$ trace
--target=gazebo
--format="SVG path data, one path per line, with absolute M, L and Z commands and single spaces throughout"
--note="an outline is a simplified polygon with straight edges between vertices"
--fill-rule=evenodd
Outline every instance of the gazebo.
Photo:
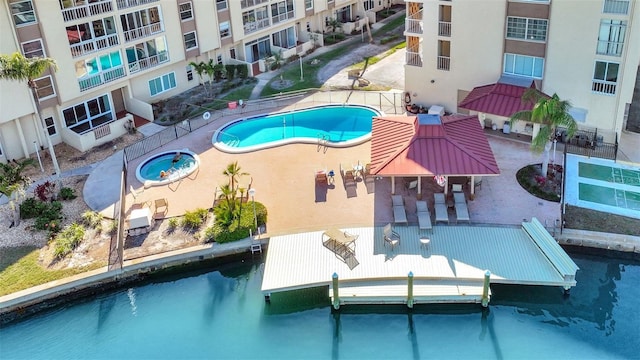
M 406 116 L 385 116 L 373 118 L 371 152 L 371 175 L 391 178 L 392 193 L 395 193 L 395 177 L 418 177 L 417 191 L 420 197 L 422 193 L 421 184 L 421 177 L 441 177 L 448 183 L 448 177 L 471 177 L 470 194 L 475 194 L 475 176 L 498 176 L 500 172 L 491 148 L 477 116 L 461 115 L 444 116 L 428 114 Z M 448 185 L 443 190 L 448 193 Z

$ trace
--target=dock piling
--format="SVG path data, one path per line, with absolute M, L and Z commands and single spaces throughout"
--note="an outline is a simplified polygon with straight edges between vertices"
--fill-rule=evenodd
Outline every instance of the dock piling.
M 410 271 L 408 274 L 408 290 L 407 301 L 407 305 L 409 308 L 413 308 L 414 302 L 413 290 L 413 286 L 414 274 Z
M 335 310 L 338 310 L 340 306 L 339 292 L 338 285 L 338 275 L 339 274 L 335 273 L 332 275 L 333 291 L 333 306 Z
M 482 298 L 481 302 L 483 307 L 487 307 L 489 302 L 489 292 L 490 278 L 491 272 L 487 269 L 484 275 L 484 280 Z

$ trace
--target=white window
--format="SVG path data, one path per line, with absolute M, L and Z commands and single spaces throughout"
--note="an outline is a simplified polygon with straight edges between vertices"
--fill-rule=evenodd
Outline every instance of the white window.
M 64 120 L 67 127 L 74 132 L 81 134 L 89 131 L 94 128 L 112 121 L 115 118 L 111 108 L 110 100 L 108 94 L 106 94 L 101 96 L 65 109 L 62 111 Z
M 544 58 L 505 53 L 504 68 L 503 72 L 506 74 L 510 74 L 538 78 L 542 78 L 544 65 Z
M 15 1 L 12 1 L 10 5 L 10 10 L 16 26 L 28 25 L 36 22 L 36 18 L 34 8 L 31 0 L 19 0 Z
M 507 17 L 507 33 L 506 37 L 512 39 L 517 39 L 539 41 L 545 41 L 547 33 L 547 25 L 548 21 L 545 19 L 539 19 L 515 17 Z
M 372 10 L 375 6 L 374 0 L 364 0 L 364 10 L 367 11 Z
M 227 21 L 219 24 L 219 30 L 221 39 L 222 38 L 226 38 L 231 36 L 230 23 Z
M 44 119 L 45 124 L 47 132 L 48 132 L 49 136 L 53 136 L 57 134 L 57 129 L 56 131 L 55 123 L 52 117 L 49 117 Z
M 308 10 L 313 9 L 313 0 L 305 0 L 305 9 Z
M 174 72 L 166 74 L 157 78 L 155 78 L 149 81 L 149 87 L 151 96 L 154 96 L 163 92 L 167 91 L 176 87 L 175 73 Z
M 196 32 L 194 31 L 192 32 L 186 33 L 183 35 L 184 39 L 185 47 L 188 50 L 193 49 L 198 47 L 197 43 Z
M 597 54 L 613 56 L 621 56 L 625 37 L 627 21 L 603 19 L 601 21 L 597 50 Z
M 44 47 L 41 39 L 36 39 L 36 40 L 25 42 L 21 44 L 22 48 L 23 55 L 27 58 L 40 57 L 45 57 Z
M 296 46 L 295 31 L 293 27 L 289 27 L 291 28 L 284 29 L 276 33 L 272 34 L 272 41 L 273 45 L 279 47 L 288 49 Z
M 616 93 L 617 79 L 618 81 L 619 64 L 617 63 L 602 61 L 596 61 L 595 66 L 592 85 L 592 91 L 599 93 L 608 94 L 612 95 Z
M 227 0 L 216 0 L 216 4 L 218 12 L 219 11 L 228 9 Z
M 183 3 L 179 4 L 179 11 L 181 20 L 184 21 L 193 19 L 192 3 L 190 2 L 185 2 L 187 3 Z
M 194 77 L 193 74 L 193 69 L 191 65 L 187 65 L 186 67 L 186 71 L 187 79 L 188 81 L 192 81 Z
M 616 14 L 628 14 L 628 12 L 630 1 L 628 0 L 604 0 L 603 13 Z
M 274 24 L 294 17 L 294 9 L 293 0 L 287 0 L 283 1 L 280 1 L 276 3 L 271 4 L 271 8 L 272 20 Z
M 52 97 L 56 95 L 55 90 L 53 84 L 52 77 L 49 75 L 44 77 L 34 80 L 37 88 L 37 92 L 38 100 L 41 101 Z
M 218 54 L 220 55 L 217 55 L 217 64 L 223 64 L 223 60 L 222 55 Z

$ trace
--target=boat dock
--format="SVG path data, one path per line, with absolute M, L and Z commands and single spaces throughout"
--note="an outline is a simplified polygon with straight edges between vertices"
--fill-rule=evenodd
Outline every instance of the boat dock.
M 352 235 L 357 235 L 352 252 L 346 255 L 327 246 L 322 231 L 272 237 L 269 242 L 262 285 L 262 292 L 268 300 L 272 293 L 301 289 L 326 286 L 334 307 L 344 304 L 385 304 L 389 303 L 413 305 L 423 303 L 480 303 L 482 299 L 484 277 L 487 270 L 491 273 L 490 284 L 514 284 L 564 287 L 565 291 L 576 285 L 575 276 L 578 267 L 535 218 L 530 222 L 523 222 L 522 227 L 460 226 L 435 226 L 429 231 L 419 230 L 417 226 L 395 226 L 394 231 L 400 235 L 400 242 L 393 249 L 384 242 L 383 227 L 348 228 L 342 230 Z M 429 238 L 428 244 L 421 243 L 421 239 Z M 337 293 L 333 287 L 337 282 L 338 286 Z

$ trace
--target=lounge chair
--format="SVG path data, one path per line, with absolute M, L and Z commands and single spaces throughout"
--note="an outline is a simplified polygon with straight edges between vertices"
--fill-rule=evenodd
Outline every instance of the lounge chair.
M 447 206 L 443 203 L 436 203 L 435 206 L 436 220 L 435 218 L 436 223 L 439 222 L 449 222 L 449 219 L 447 210 Z
M 466 201 L 465 194 L 462 192 L 454 192 L 453 195 L 455 204 L 462 203 L 466 203 Z
M 401 223 L 408 224 L 408 222 L 406 214 L 406 210 L 404 206 L 404 202 L 401 195 L 392 195 L 392 205 L 394 217 L 394 223 Z
M 407 183 L 405 183 L 406 190 L 408 191 L 414 189 L 416 189 L 418 184 L 418 180 L 414 180 Z
M 384 237 L 384 245 L 386 246 L 387 244 L 391 245 L 392 249 L 399 244 L 400 240 L 400 235 L 394 231 L 393 232 L 392 225 L 388 224 L 384 227 L 383 231 Z
M 164 218 L 168 212 L 168 201 L 164 198 L 160 198 L 162 199 L 156 199 L 155 202 L 155 208 L 154 217 L 155 219 Z
M 317 170 L 315 174 L 315 179 L 317 183 L 328 183 L 327 172 L 326 170 Z
M 434 199 L 436 204 L 445 204 L 445 197 L 444 193 L 434 193 Z
M 430 213 L 428 209 L 426 201 L 416 201 L 417 215 L 418 217 L 419 229 L 424 229 L 428 230 L 432 229 L 431 219 L 430 217 Z
M 465 221 L 470 222 L 470 219 L 466 202 L 462 202 L 460 203 L 456 203 L 455 206 L 457 220 L 455 221 Z

